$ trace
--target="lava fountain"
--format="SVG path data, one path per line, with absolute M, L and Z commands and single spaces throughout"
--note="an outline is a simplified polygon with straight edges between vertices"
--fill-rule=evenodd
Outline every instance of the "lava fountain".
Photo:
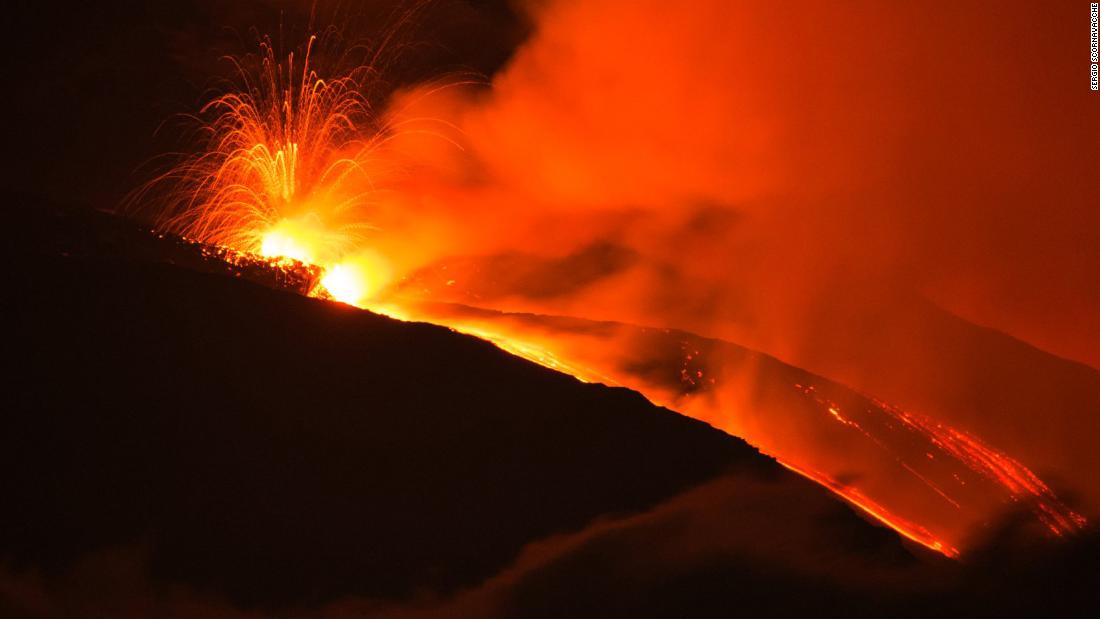
M 350 304 L 360 301 L 385 282 L 388 270 L 379 255 L 361 252 L 368 241 L 372 208 L 378 203 L 375 179 L 385 164 L 376 153 L 387 137 L 364 92 L 376 72 L 371 65 L 359 65 L 327 77 L 318 73 L 313 56 L 318 37 L 311 36 L 298 57 L 292 51 L 281 61 L 270 39 L 261 40 L 260 53 L 230 60 L 236 77 L 223 86 L 224 93 L 208 101 L 197 113 L 186 118 L 194 125 L 195 150 L 135 192 L 127 201 L 139 211 L 155 203 L 157 228 L 202 243 L 257 255 L 276 261 L 297 261 L 325 268 L 323 284 L 331 295 Z

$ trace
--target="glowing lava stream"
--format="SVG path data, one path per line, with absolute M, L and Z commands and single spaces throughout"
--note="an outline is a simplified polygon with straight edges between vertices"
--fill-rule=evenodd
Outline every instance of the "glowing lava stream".
M 811 385 L 787 385 L 787 391 L 805 400 L 818 425 L 807 426 L 812 430 L 836 427 L 895 466 L 896 473 L 907 477 L 896 482 L 932 493 L 959 512 L 958 519 L 972 525 L 1002 502 L 1001 509 L 1016 504 L 1033 504 L 1037 519 L 1057 536 L 1083 528 L 1085 519 L 1060 503 L 1052 491 L 1024 465 L 960 430 L 873 399 L 865 399 L 865 409 L 843 409 Z M 848 455 L 842 443 L 831 454 L 802 450 L 792 443 L 768 441 L 767 432 L 751 431 L 717 420 L 705 405 L 702 409 L 666 388 L 635 376 L 626 370 L 629 345 L 610 337 L 593 346 L 591 341 L 570 341 L 570 333 L 559 331 L 550 336 L 503 319 L 496 324 L 442 311 L 431 311 L 418 304 L 374 304 L 362 296 L 351 304 L 402 320 L 430 322 L 490 341 L 508 352 L 538 364 L 571 375 L 580 380 L 630 388 L 657 404 L 710 423 L 718 428 L 745 439 L 789 469 L 825 487 L 877 521 L 910 540 L 951 558 L 960 557 L 957 529 L 945 536 L 919 521 L 922 512 L 909 506 L 909 516 L 900 514 L 885 503 L 900 504 L 895 494 L 877 495 L 883 491 L 866 480 L 867 488 L 840 481 L 838 475 L 823 472 L 821 465 L 835 469 L 837 452 L 846 466 L 878 468 L 883 461 Z M 714 386 L 716 380 L 702 381 L 702 370 L 680 371 L 694 391 L 701 385 Z M 935 466 L 943 462 L 955 462 L 949 476 L 936 470 L 921 472 L 921 467 Z M 958 483 L 945 491 L 943 479 Z M 698 350 L 685 353 L 688 360 L 698 356 Z M 942 530 L 944 522 L 931 519 Z M 829 442 L 832 437 L 822 435 L 821 440 Z M 785 411 L 797 421 L 798 415 Z M 328 291 L 339 300 L 341 295 Z
M 901 518 L 893 514 L 883 506 L 866 496 L 856 488 L 844 485 L 824 474 L 808 471 L 777 458 L 778 462 L 783 466 L 826 487 L 879 522 L 891 528 L 906 538 L 951 558 L 958 558 L 961 554 L 959 549 L 936 538 L 930 531 L 916 523 Z
M 822 473 L 812 471 L 777 458 L 777 462 L 788 469 L 825 487 L 882 524 L 891 528 L 908 539 L 951 558 L 959 558 L 960 552 L 957 548 L 937 538 L 924 527 L 892 514 L 888 509 L 865 495 L 856 488 L 842 484 Z M 600 373 L 581 365 L 562 360 L 559 356 L 537 344 L 522 341 L 478 326 L 464 325 L 459 322 L 440 321 L 435 317 L 428 322 L 435 322 L 455 331 L 490 341 L 505 351 L 548 368 L 569 374 L 584 382 L 596 382 L 619 387 L 618 382 Z M 329 290 L 330 295 L 337 300 L 397 319 L 407 321 L 413 319 L 408 313 L 395 306 L 382 306 L 357 305 Z M 648 393 L 641 393 L 659 406 L 663 406 L 675 410 L 672 405 L 655 400 Z
M 882 524 L 894 530 L 906 538 L 927 548 L 951 558 L 958 558 L 961 552 L 955 547 L 937 538 L 924 527 L 892 514 L 888 509 L 865 495 L 856 488 L 842 484 L 824 474 L 810 470 L 776 458 L 777 462 L 786 468 L 825 487 Z M 569 374 L 584 382 L 602 383 L 611 386 L 623 386 L 616 381 L 594 370 L 579 364 L 563 361 L 560 356 L 535 343 L 527 342 L 478 326 L 464 325 L 460 322 L 442 321 L 434 317 L 428 321 L 446 326 L 457 332 L 475 336 L 492 342 L 505 351 L 548 368 Z M 362 307 L 403 321 L 412 319 L 407 313 L 394 306 Z M 676 410 L 675 404 L 654 398 L 652 394 L 639 390 L 641 394 L 657 405 Z

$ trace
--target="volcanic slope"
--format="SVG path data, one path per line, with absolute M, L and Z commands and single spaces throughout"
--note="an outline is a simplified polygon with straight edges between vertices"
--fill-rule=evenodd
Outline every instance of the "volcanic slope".
M 526 545 L 549 536 L 579 531 L 593 521 L 636 514 L 716 478 L 732 475 L 819 503 L 839 521 L 855 552 L 905 562 L 913 559 L 891 531 L 866 523 L 823 489 L 795 476 L 745 443 L 699 422 L 652 405 L 633 391 L 585 383 L 511 356 L 489 343 L 436 326 L 403 322 L 225 276 L 76 249 L 57 253 L 31 251 L 9 278 L 7 352 L 12 362 L 0 437 L 6 508 L 0 517 L 0 554 L 18 569 L 62 573 L 83 557 L 117 546 L 136 544 L 149 548 L 149 566 L 156 577 L 214 592 L 245 606 L 320 605 L 348 595 L 400 600 L 420 591 L 446 592 L 475 585 L 508 566 Z
M 1073 608 L 1096 582 L 1095 540 L 1087 537 L 1048 551 L 997 542 L 961 565 L 904 544 L 892 531 L 869 523 L 825 489 L 781 467 L 737 438 L 656 406 L 629 390 L 584 383 L 509 355 L 487 342 L 427 324 L 407 323 L 256 284 L 239 269 L 185 268 L 148 258 L 189 263 L 186 244 L 156 240 L 109 219 L 73 216 L 21 222 L 11 250 L 5 318 L 9 364 L 0 431 L 0 616 L 348 617 L 693 616 L 721 613 L 916 616 L 936 610 L 1050 609 L 1052 601 Z

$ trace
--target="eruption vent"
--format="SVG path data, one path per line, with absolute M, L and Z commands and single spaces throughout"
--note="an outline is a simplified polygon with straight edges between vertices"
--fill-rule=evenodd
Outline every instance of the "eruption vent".
M 259 54 L 231 60 L 236 76 L 224 86 L 227 91 L 207 102 L 192 119 L 198 139 L 196 151 L 141 188 L 129 201 L 137 209 L 156 208 L 155 219 L 161 230 L 207 244 L 254 254 L 274 260 L 292 260 L 321 266 L 330 271 L 326 278 L 337 298 L 353 303 L 366 296 L 367 285 L 376 286 L 385 270 L 377 256 L 362 258 L 353 255 L 367 243 L 372 209 L 377 203 L 373 174 L 381 167 L 376 152 L 385 140 L 365 92 L 375 70 L 370 66 L 356 66 L 326 77 L 319 74 L 312 61 L 318 38 L 312 35 L 297 59 L 293 51 L 280 61 L 269 38 L 261 42 Z

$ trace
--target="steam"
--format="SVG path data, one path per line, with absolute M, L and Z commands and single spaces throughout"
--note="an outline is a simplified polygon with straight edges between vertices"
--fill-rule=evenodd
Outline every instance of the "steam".
M 1094 320 L 1071 321 L 1071 327 L 1034 322 L 1038 297 L 1057 297 L 1075 317 L 1100 308 L 1084 267 L 1100 265 L 1100 256 L 1084 242 L 1081 225 L 1098 222 L 1085 209 L 1083 156 L 1096 153 L 1078 124 L 1093 122 L 1078 98 L 1050 93 L 1073 119 L 1041 110 L 1043 101 L 1021 100 L 1019 80 L 1048 78 L 1050 88 L 1060 88 L 1065 61 L 1052 41 L 1036 40 L 1018 52 L 1032 9 L 1018 8 L 995 18 L 976 8 L 959 7 L 935 16 L 925 9 L 856 2 L 841 7 L 807 2 L 774 6 L 703 1 L 675 13 L 662 1 L 541 2 L 531 9 L 537 31 L 493 82 L 491 90 L 426 113 L 456 120 L 468 156 L 445 173 L 467 205 L 461 216 L 489 233 L 460 230 L 455 249 L 483 248 L 486 235 L 509 249 L 559 258 L 598 242 L 615 241 L 641 257 L 628 273 L 614 272 L 614 285 L 553 301 L 560 309 L 597 308 L 609 317 L 658 321 L 738 338 L 796 361 L 814 361 L 822 304 L 837 305 L 837 296 L 880 296 L 883 288 L 920 292 L 980 323 L 998 326 L 1054 351 L 1097 364 L 1092 345 L 1075 344 L 1063 331 L 1094 337 Z M 1014 53 L 1035 59 L 1010 65 L 1018 80 L 1002 79 Z M 1064 275 L 1057 284 L 1042 276 L 1044 265 Z M 507 234 L 528 229 L 544 231 L 533 245 L 529 234 Z M 622 294 L 637 309 L 624 317 Z M 483 204 L 471 220 L 471 203 Z
M 1089 162 L 1099 154 L 1086 129 L 1100 129 L 1072 75 L 1063 29 L 1074 21 L 1052 7 L 1013 6 L 992 16 L 978 7 L 958 6 L 939 10 L 874 3 L 733 3 L 705 0 L 677 12 L 657 0 L 572 2 L 532 3 L 533 34 L 487 88 L 414 89 L 396 97 L 390 124 L 433 123 L 393 138 L 391 157 L 403 161 L 410 180 L 394 190 L 391 219 L 380 223 L 380 253 L 397 257 L 395 294 L 511 311 L 558 314 L 680 329 L 738 342 L 977 433 L 1032 465 L 1087 488 L 1095 485 L 1080 473 L 1099 464 L 1089 447 L 1069 438 L 1098 430 L 1083 412 L 1099 407 L 1100 374 L 1071 366 L 965 326 L 951 312 L 1096 367 L 1100 294 L 1088 281 L 1100 267 L 1100 215 L 1088 207 Z

